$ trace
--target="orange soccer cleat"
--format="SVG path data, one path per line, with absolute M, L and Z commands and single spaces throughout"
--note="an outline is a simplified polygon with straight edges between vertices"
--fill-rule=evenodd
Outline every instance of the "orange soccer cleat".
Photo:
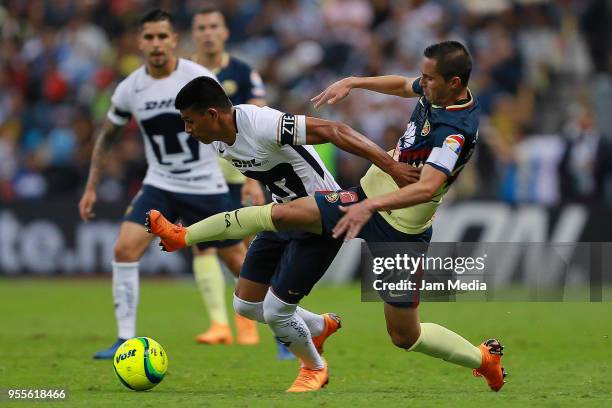
M 258 344 L 260 340 L 257 328 L 256 322 L 236 313 L 235 316 L 235 321 L 237 332 L 237 343 L 241 345 L 254 345 Z
M 148 232 L 160 237 L 161 239 L 160 245 L 164 251 L 171 252 L 181 249 L 187 246 L 185 237 L 188 230 L 181 225 L 176 225 L 167 220 L 159 211 L 153 209 L 146 213 L 145 226 Z
M 326 386 L 329 381 L 329 372 L 327 363 L 324 359 L 324 368 L 316 370 L 301 367 L 298 376 L 292 385 L 286 392 L 305 392 L 316 391 Z
M 324 319 L 324 328 L 322 333 L 318 336 L 312 337 L 313 344 L 314 344 L 319 354 L 323 354 L 323 345 L 327 338 L 333 334 L 342 327 L 341 321 L 340 317 L 333 313 L 326 313 L 322 315 Z
M 482 363 L 481 367 L 473 370 L 473 375 L 477 377 L 483 376 L 487 382 L 487 383 L 492 390 L 497 392 L 504 386 L 507 373 L 501 365 L 501 358 L 503 354 L 503 346 L 495 339 L 490 339 L 478 346 L 482 354 Z
M 229 325 L 213 322 L 210 328 L 205 332 L 195 337 L 196 342 L 203 344 L 214 345 L 228 345 L 232 344 L 233 340 L 230 326 Z

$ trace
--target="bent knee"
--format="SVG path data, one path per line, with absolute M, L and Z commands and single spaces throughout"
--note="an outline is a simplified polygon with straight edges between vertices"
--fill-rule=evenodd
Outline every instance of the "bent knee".
M 251 320 L 260 322 L 265 323 L 263 312 L 263 302 L 249 302 L 239 298 L 237 295 L 234 295 L 233 300 L 233 305 L 234 311 L 238 314 Z
M 269 290 L 263 302 L 263 318 L 268 325 L 288 323 L 297 308 L 297 304 L 289 304 L 280 299 Z
M 292 212 L 291 203 L 285 204 L 277 204 L 272 207 L 271 215 L 272 221 L 275 227 L 280 230 L 290 222 Z
M 271 214 L 272 222 L 278 231 L 286 231 L 299 230 L 316 233 L 320 233 L 321 229 L 321 224 L 319 212 L 313 197 L 303 197 L 291 202 L 273 205 Z
M 135 262 L 139 260 L 142 254 L 143 250 L 133 244 L 119 241 L 118 240 L 115 244 L 113 251 L 114 251 L 114 260 L 118 262 Z
M 399 348 L 406 349 L 410 349 L 417 341 L 419 337 L 419 333 L 411 333 L 399 331 L 389 331 L 389 335 L 393 344 Z

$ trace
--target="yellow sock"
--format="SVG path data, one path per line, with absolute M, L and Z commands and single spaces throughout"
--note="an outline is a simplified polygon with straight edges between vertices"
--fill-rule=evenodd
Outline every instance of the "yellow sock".
M 203 300 L 207 308 L 211 323 L 215 322 L 227 325 L 228 321 L 225 297 L 225 282 L 220 263 L 216 255 L 202 255 L 194 257 L 193 264 L 194 273 L 197 284 Z
M 459 365 L 470 368 L 479 368 L 482 363 L 482 355 L 480 349 L 474 346 L 461 336 L 441 326 L 434 323 L 421 323 L 421 333 L 419 339 L 408 351 L 415 351 Z
M 277 231 L 272 221 L 271 211 L 274 202 L 263 206 L 256 206 L 241 208 L 237 210 L 216 214 L 192 225 L 187 228 L 186 238 L 186 243 L 190 246 L 199 242 L 229 239 L 241 239 L 247 236 L 263 231 Z

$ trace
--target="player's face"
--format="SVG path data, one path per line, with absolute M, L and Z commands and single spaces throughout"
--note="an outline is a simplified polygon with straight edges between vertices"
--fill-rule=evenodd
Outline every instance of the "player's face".
M 436 60 L 434 59 L 424 58 L 421 69 L 422 73 L 420 83 L 423 89 L 423 93 L 426 99 L 433 104 L 438 105 L 442 105 L 452 98 L 453 88 L 451 81 L 446 81 L 444 77 L 436 71 Z
M 220 127 L 218 121 L 219 116 L 217 111 L 213 109 L 209 109 L 205 112 L 196 111 L 190 108 L 179 111 L 185 124 L 185 132 L 199 141 L 206 144 L 209 144 L 216 140 L 220 140 Z
M 213 13 L 199 14 L 195 15 L 192 22 L 192 38 L 198 48 L 208 54 L 216 54 L 224 51 L 225 43 L 229 36 L 229 31 L 226 26 L 222 15 L 217 12 L 212 12 Z
M 177 44 L 178 36 L 173 30 L 169 22 L 164 20 L 157 22 L 149 22 L 144 24 L 141 30 L 139 38 L 139 48 L 144 55 L 148 65 L 157 68 L 161 68 L 165 66 L 173 55 Z

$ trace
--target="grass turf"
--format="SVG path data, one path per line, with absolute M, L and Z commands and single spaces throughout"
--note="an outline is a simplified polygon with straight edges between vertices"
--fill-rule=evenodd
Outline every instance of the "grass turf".
M 297 362 L 276 361 L 272 335 L 265 326 L 259 326 L 263 342 L 258 346 L 204 346 L 193 343 L 193 337 L 207 326 L 206 315 L 194 285 L 190 282 L 169 280 L 143 280 L 137 333 L 154 338 L 166 348 L 170 364 L 168 374 L 159 386 L 149 392 L 133 392 L 123 387 L 115 376 L 111 361 L 93 361 L 92 353 L 107 346 L 114 340 L 115 328 L 109 280 L 2 280 L 0 284 L 0 313 L 2 325 L 0 332 L 0 388 L 59 388 L 68 389 L 69 398 L 53 406 L 129 406 L 152 407 L 179 406 L 209 407 L 362 406 L 470 406 L 525 406 L 554 407 L 607 406 L 612 399 L 612 322 L 610 303 L 426 303 L 421 306 L 422 320 L 436 322 L 458 332 L 475 344 L 493 336 L 499 338 L 506 347 L 505 366 L 510 373 L 508 383 L 500 393 L 490 392 L 483 379 L 471 377 L 471 371 L 416 353 L 408 353 L 393 347 L 387 337 L 380 303 L 359 303 L 359 287 L 319 287 L 303 302 L 304 306 L 318 312 L 335 311 L 343 317 L 343 329 L 326 344 L 326 357 L 330 364 L 331 379 L 328 388 L 318 393 L 288 395 L 284 391 L 297 375 Z M 11 403 L 2 395 L 0 403 L 27 407 L 31 402 Z

